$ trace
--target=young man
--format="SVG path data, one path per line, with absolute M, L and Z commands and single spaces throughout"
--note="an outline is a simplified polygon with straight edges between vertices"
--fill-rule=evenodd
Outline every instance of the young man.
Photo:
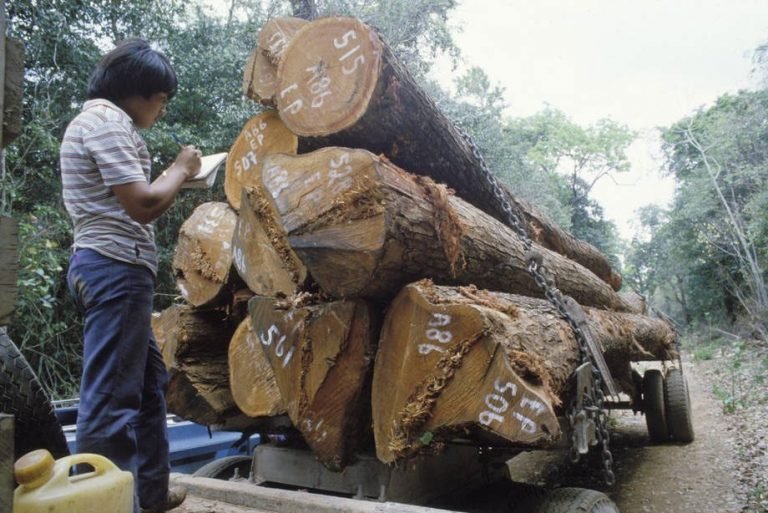
M 102 58 L 90 77 L 87 102 L 65 131 L 60 153 L 64 203 L 74 225 L 74 244 L 67 277 L 70 292 L 84 313 L 84 354 L 77 427 L 78 452 L 101 453 L 123 469 L 133 472 L 135 484 L 135 511 L 159 512 L 169 510 L 184 501 L 184 491 L 169 490 L 169 462 L 165 397 L 167 373 L 151 329 L 152 303 L 157 266 L 157 252 L 151 223 L 173 203 L 184 181 L 200 172 L 200 151 L 192 146 L 183 147 L 173 164 L 150 184 L 150 154 L 136 128 L 149 128 L 166 113 L 166 105 L 177 90 L 177 77 L 167 58 L 140 39 L 125 40 Z

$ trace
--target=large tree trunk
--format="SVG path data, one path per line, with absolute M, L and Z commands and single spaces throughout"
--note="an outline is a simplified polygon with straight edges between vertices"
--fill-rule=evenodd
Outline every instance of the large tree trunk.
M 622 280 L 599 251 L 562 230 L 549 219 L 525 203 L 517 200 L 504 186 L 496 192 L 482 166 L 482 160 L 462 134 L 417 84 L 376 32 L 355 18 L 336 18 L 317 19 L 297 33 L 287 47 L 278 68 L 276 101 L 282 119 L 291 131 L 307 139 L 301 140 L 302 152 L 326 146 L 342 146 L 367 149 L 376 154 L 383 154 L 399 166 L 412 172 L 430 176 L 456 190 L 458 195 L 504 223 L 510 223 L 504 207 L 508 204 L 538 243 L 577 261 L 618 290 Z
M 249 307 L 252 324 L 273 371 L 290 418 L 320 461 L 330 469 L 340 471 L 348 464 L 355 450 L 370 437 L 370 375 L 379 323 L 377 314 L 367 303 L 360 301 L 342 301 L 301 306 L 307 295 L 280 301 L 256 296 L 250 300 Z
M 233 293 L 240 285 L 237 272 L 233 270 L 233 262 L 231 246 L 237 215 L 225 202 L 206 202 L 197 207 L 189 218 L 182 224 L 174 254 L 172 265 L 177 279 L 177 285 L 182 295 L 187 302 L 196 307 L 202 307 L 231 301 Z
M 243 82 L 243 91 L 246 96 L 265 105 L 274 106 L 277 83 L 277 68 L 283 53 L 288 44 L 298 30 L 307 24 L 307 20 L 294 17 L 276 17 L 266 22 L 259 33 L 257 46 L 250 54 L 245 64 Z
M 405 283 L 428 277 L 442 284 L 474 284 L 482 288 L 538 296 L 543 294 L 527 269 L 529 255 L 517 234 L 493 218 L 451 194 L 442 186 L 425 177 L 415 177 L 367 151 L 341 148 L 327 148 L 305 155 L 272 155 L 268 157 L 263 178 L 267 196 L 272 200 L 292 247 L 307 267 L 309 273 L 324 291 L 337 297 L 392 298 Z M 611 287 L 574 261 L 533 244 L 559 289 L 585 305 L 600 306 L 619 311 L 629 311 L 630 307 Z
M 264 158 L 271 153 L 286 153 L 295 154 L 297 150 L 297 136 L 288 130 L 280 119 L 276 111 L 272 110 L 255 115 L 247 121 L 231 148 L 227 156 L 224 188 L 227 199 L 231 206 L 236 210 L 240 209 L 241 196 L 243 189 L 261 189 L 261 177 Z
M 547 301 L 515 295 L 480 291 L 473 287 L 461 288 L 436 287 L 426 280 L 406 287 L 392 303 L 384 321 L 375 363 L 372 391 L 372 409 L 377 455 L 383 462 L 394 462 L 409 457 L 434 441 L 446 440 L 459 435 L 522 447 L 544 447 L 556 442 L 561 434 L 556 416 L 562 413 L 572 398 L 572 374 L 581 360 L 573 331 Z M 585 308 L 589 326 L 602 349 L 613 375 L 627 392 L 632 392 L 630 360 L 672 359 L 674 334 L 665 322 L 637 315 Z
M 240 324 L 232 337 L 229 347 L 228 356 L 230 389 L 235 403 L 243 413 L 251 417 L 272 416 L 286 413 L 286 408 L 276 381 L 275 375 L 256 335 L 252 328 L 249 315 Z
M 232 243 L 232 247 L 234 266 L 251 291 L 261 296 L 291 295 L 302 288 L 307 280 L 307 271 L 298 257 L 290 247 L 282 227 L 277 221 L 271 205 L 261 192 L 256 190 L 250 191 L 243 189 L 240 213 L 238 217 Z
M 154 316 L 152 322 L 153 331 L 169 373 L 169 381 L 166 399 L 169 411 L 181 417 L 204 425 L 236 428 L 249 426 L 254 423 L 238 409 L 230 393 L 227 357 L 228 346 L 236 325 L 222 310 L 195 310 L 187 306 L 175 305 Z

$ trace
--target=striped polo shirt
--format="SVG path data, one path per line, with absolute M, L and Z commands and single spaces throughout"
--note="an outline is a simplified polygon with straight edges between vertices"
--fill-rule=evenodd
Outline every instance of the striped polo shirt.
M 86 101 L 81 112 L 76 116 L 67 127 L 61 144 L 60 159 L 64 204 L 74 224 L 74 249 L 89 248 L 103 255 L 120 261 L 147 266 L 156 276 L 157 272 L 157 252 L 152 225 L 139 223 L 130 218 L 112 191 L 112 186 L 140 181 L 150 182 L 150 156 L 144 141 L 137 131 L 129 115 L 111 102 L 103 99 Z

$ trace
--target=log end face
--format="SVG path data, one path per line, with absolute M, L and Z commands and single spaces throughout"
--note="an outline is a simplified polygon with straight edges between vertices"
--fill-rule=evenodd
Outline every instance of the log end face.
M 316 20 L 299 31 L 287 47 L 278 68 L 277 103 L 282 119 L 291 130 L 301 136 L 317 136 L 331 134 L 352 126 L 366 111 L 379 79 L 381 68 L 382 43 L 374 31 L 357 19 L 336 17 Z
M 177 285 L 184 299 L 192 305 L 198 307 L 214 302 L 224 290 L 229 280 L 232 263 L 231 243 L 237 218 L 236 213 L 227 204 L 219 202 L 209 202 L 200 205 L 182 225 L 172 263 L 173 270 L 177 278 Z
M 241 195 L 244 188 L 258 189 L 262 187 L 262 169 L 266 156 L 273 153 L 281 153 L 296 154 L 298 146 L 298 138 L 281 121 L 276 111 L 269 110 L 254 116 L 247 121 L 229 151 L 226 162 L 224 188 L 227 200 L 235 210 L 239 210 L 241 206 Z

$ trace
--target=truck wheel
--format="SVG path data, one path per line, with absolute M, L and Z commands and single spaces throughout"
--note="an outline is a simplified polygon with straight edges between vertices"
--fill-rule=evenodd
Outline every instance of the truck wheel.
M 665 410 L 664 393 L 664 380 L 660 370 L 654 369 L 649 369 L 645 371 L 643 379 L 643 404 L 647 427 L 650 440 L 655 443 L 668 441 L 669 435 Z
M 241 478 L 247 478 L 250 473 L 252 458 L 248 456 L 233 455 L 217 459 L 205 464 L 192 474 L 196 477 L 205 477 L 226 480 L 232 480 L 236 475 Z
M 694 434 L 692 420 L 691 405 L 687 381 L 681 369 L 673 368 L 668 371 L 665 380 L 664 388 L 667 422 L 672 439 L 684 443 L 691 443 L 694 439 Z
M 609 497 L 602 493 L 591 489 L 565 487 L 556 489 L 547 494 L 537 505 L 536 513 L 620 513 L 616 505 Z
M 67 456 L 69 452 L 64 434 L 50 402 L 46 394 L 28 363 L 16 346 L 7 335 L 5 330 L 0 330 L 0 412 L 14 415 L 14 455 L 15 459 L 35 449 L 46 449 L 56 458 Z

